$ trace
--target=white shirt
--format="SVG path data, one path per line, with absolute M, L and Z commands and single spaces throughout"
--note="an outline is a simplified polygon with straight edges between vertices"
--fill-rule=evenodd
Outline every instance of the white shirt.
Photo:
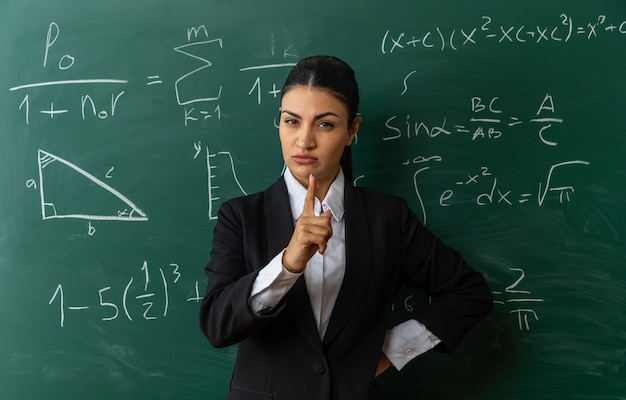
M 322 202 L 315 198 L 315 216 L 329 209 L 332 213 L 331 224 L 333 234 L 329 240 L 324 255 L 317 253 L 309 260 L 303 274 L 320 337 L 324 337 L 345 273 L 345 243 L 344 196 L 345 178 L 341 170 Z M 409 320 L 394 327 L 387 332 L 382 350 L 398 371 L 412 359 L 436 346 L 441 341 L 416 320 Z M 253 311 L 257 313 L 274 307 L 291 288 L 301 274 L 290 273 L 282 264 L 283 250 L 271 260 L 269 264 L 260 270 L 253 285 L 249 303 Z M 288 192 L 293 221 L 298 219 L 302 211 L 306 194 L 306 189 L 295 178 L 287 168 L 284 177 Z

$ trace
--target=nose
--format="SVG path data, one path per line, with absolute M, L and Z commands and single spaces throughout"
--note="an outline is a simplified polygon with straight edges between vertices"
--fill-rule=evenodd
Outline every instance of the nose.
M 304 149 L 310 149 L 315 147 L 315 135 L 312 129 L 306 126 L 302 126 L 298 133 L 296 144 L 299 148 Z

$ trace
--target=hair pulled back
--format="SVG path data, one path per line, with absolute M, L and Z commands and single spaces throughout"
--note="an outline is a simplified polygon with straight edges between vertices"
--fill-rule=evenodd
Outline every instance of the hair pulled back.
M 354 71 L 348 64 L 336 57 L 332 56 L 319 55 L 305 58 L 300 61 L 291 71 L 287 77 L 282 89 L 281 97 L 290 90 L 298 86 L 302 86 L 327 90 L 339 99 L 348 108 L 348 125 L 351 126 L 357 116 L 359 105 L 359 90 Z

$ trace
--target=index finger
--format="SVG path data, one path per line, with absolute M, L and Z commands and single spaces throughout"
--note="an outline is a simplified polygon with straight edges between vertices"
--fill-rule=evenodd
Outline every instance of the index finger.
M 315 207 L 315 195 L 316 181 L 314 176 L 311 173 L 309 176 L 309 182 L 305 199 L 302 213 L 308 215 L 315 215 L 314 211 Z

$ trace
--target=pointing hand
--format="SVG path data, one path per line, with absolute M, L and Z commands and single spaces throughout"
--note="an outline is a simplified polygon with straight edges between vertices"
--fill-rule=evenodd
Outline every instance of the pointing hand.
M 315 195 L 316 181 L 314 175 L 309 175 L 309 182 L 302 212 L 296 223 L 295 229 L 290 241 L 283 254 L 282 264 L 291 272 L 300 273 L 305 269 L 306 264 L 317 251 L 322 255 L 326 249 L 328 241 L 332 235 L 331 220 L 332 213 L 328 210 L 319 216 L 315 216 Z

